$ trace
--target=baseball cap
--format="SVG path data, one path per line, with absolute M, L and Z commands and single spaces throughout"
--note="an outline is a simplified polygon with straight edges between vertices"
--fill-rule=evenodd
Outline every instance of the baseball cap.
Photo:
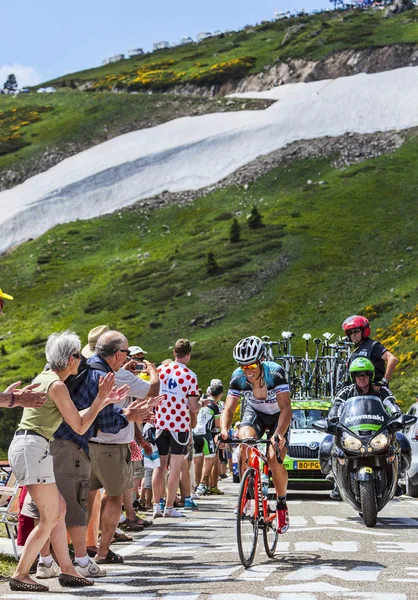
M 129 347 L 130 355 L 132 356 L 141 353 L 146 354 L 147 352 L 140 347 L 138 346 L 131 346 Z

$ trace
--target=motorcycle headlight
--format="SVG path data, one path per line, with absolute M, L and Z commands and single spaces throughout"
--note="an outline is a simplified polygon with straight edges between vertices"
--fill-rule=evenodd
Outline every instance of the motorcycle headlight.
M 388 436 L 385 434 L 381 433 L 375 437 L 371 440 L 370 445 L 374 450 L 380 450 L 388 446 L 390 441 Z
M 349 435 L 348 435 L 344 437 L 342 442 L 345 449 L 350 451 L 354 451 L 359 450 L 362 446 L 362 445 L 361 441 L 357 438 L 353 436 Z

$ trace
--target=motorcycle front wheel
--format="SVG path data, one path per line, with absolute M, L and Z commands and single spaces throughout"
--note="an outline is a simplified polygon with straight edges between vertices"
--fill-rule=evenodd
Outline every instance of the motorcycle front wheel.
M 367 481 L 359 481 L 359 487 L 361 503 L 364 524 L 368 527 L 375 527 L 377 520 L 377 507 L 374 480 L 369 480 Z

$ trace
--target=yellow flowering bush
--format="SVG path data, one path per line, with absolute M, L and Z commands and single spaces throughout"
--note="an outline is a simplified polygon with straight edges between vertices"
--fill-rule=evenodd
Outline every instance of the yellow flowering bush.
M 188 80 L 194 83 L 198 83 L 204 85 L 220 84 L 231 79 L 236 79 L 244 77 L 255 63 L 255 58 L 247 56 L 230 60 L 216 64 L 204 69 L 202 69 L 190 76 Z
M 27 107 L 14 108 L 7 110 L 0 111 L 0 156 L 17 150 L 22 147 L 31 143 L 23 139 L 23 135 L 20 129 L 40 120 L 40 113 L 49 111 L 54 109 L 51 107 L 40 106 L 35 111 Z

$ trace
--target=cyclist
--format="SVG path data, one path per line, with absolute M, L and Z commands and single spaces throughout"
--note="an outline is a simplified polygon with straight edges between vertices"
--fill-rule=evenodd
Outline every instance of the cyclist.
M 240 398 L 244 398 L 246 403 L 238 435 L 240 439 L 250 438 L 261 439 L 268 429 L 268 439 L 274 435 L 282 460 L 286 454 L 288 442 L 288 431 L 292 413 L 290 399 L 289 388 L 283 368 L 279 365 L 270 361 L 264 361 L 265 351 L 264 345 L 261 339 L 255 336 L 251 336 L 241 340 L 234 348 L 233 356 L 239 367 L 233 372 L 230 383 L 224 411 L 221 415 L 221 438 L 227 439 L 232 422 L 234 413 Z M 276 460 L 275 448 L 271 444 L 268 451 L 269 463 L 277 496 L 278 532 L 285 533 L 289 527 L 289 520 L 286 500 L 288 476 L 285 466 Z M 247 457 L 241 461 L 242 471 L 246 468 Z
M 363 395 L 372 395 L 381 399 L 388 413 L 392 416 L 399 416 L 402 412 L 391 392 L 388 387 L 381 385 L 373 385 L 375 374 L 375 369 L 372 361 L 364 357 L 359 357 L 354 359 L 349 368 L 349 372 L 352 383 L 339 391 L 335 398 L 328 415 L 329 420 L 338 419 L 344 402 L 353 397 Z M 330 494 L 331 499 L 340 500 L 340 495 L 338 485 L 334 481 L 334 488 Z M 327 436 L 324 440 L 325 444 L 322 448 L 321 455 L 326 449 L 327 444 L 331 444 L 331 437 Z M 403 436 L 397 436 L 399 442 L 403 445 Z
M 343 323 L 342 327 L 350 341 L 354 344 L 355 347 L 350 358 L 349 366 L 353 361 L 359 357 L 364 357 L 370 360 L 374 366 L 374 383 L 380 382 L 385 386 L 387 386 L 395 370 L 398 359 L 379 342 L 370 338 L 371 331 L 368 319 L 362 316 L 356 315 L 347 318 Z

